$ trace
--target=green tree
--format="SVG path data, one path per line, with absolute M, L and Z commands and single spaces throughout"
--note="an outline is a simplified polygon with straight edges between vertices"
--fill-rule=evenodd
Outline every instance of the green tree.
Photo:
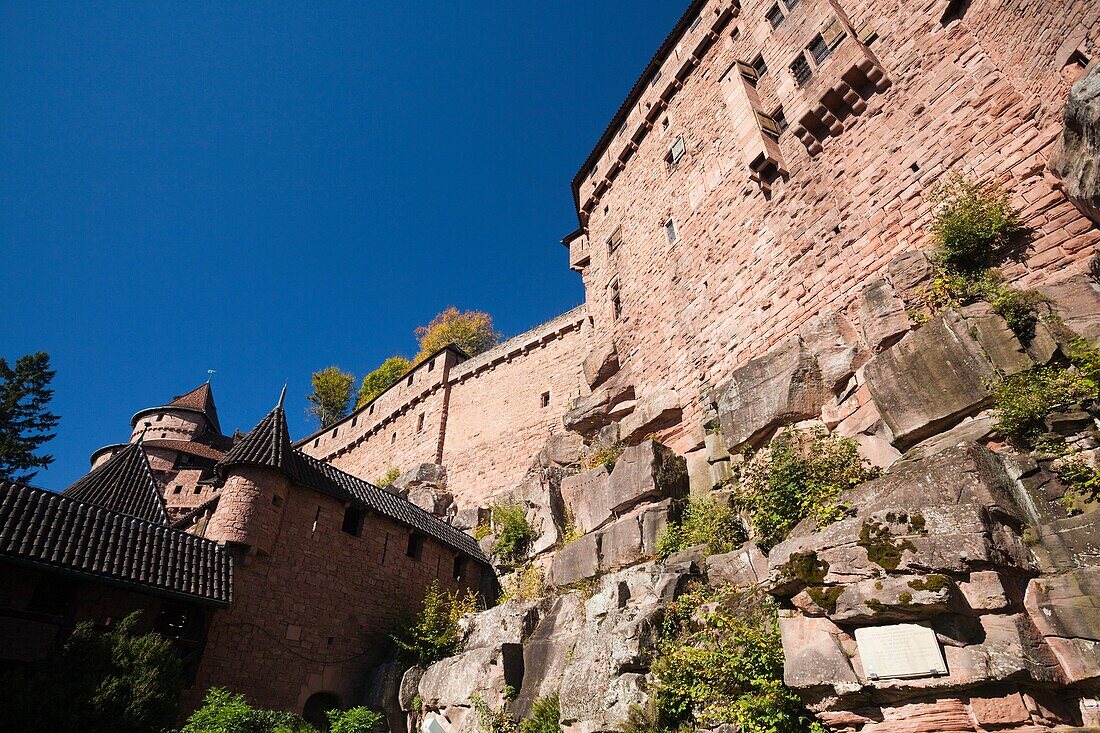
M 489 314 L 478 311 L 459 312 L 453 305 L 440 313 L 427 325 L 416 328 L 415 332 L 419 345 L 419 352 L 414 360 L 414 364 L 419 364 L 431 354 L 449 344 L 456 345 L 471 356 L 483 353 L 500 342 L 500 334 L 494 331 L 492 318 Z
M 224 689 L 215 687 L 209 690 L 202 706 L 191 715 L 182 729 L 182 733 L 315 733 L 315 729 L 298 716 L 290 713 L 253 708 L 247 701 L 243 695 L 231 693 Z
M 310 404 L 309 413 L 319 421 L 322 428 L 327 427 L 346 416 L 354 393 L 354 375 L 341 371 L 337 366 L 331 366 L 312 374 L 313 393 L 306 397 Z
M 51 432 L 57 425 L 60 419 L 46 409 L 54 392 L 49 386 L 56 372 L 50 369 L 49 356 L 45 351 L 20 357 L 12 369 L 4 359 L 0 357 L 0 478 L 25 483 L 31 481 L 38 472 L 30 469 L 44 468 L 54 461 L 52 456 L 36 453 L 37 449 L 56 435 Z
M 472 594 L 447 593 L 441 589 L 437 579 L 427 589 L 421 612 L 415 619 L 408 619 L 398 625 L 391 637 L 401 650 L 416 658 L 418 664 L 425 667 L 458 651 L 461 643 L 460 631 L 458 623 L 462 617 L 477 610 L 476 597 Z
M 80 623 L 56 653 L 52 654 L 29 679 L 8 678 L 3 681 L 5 693 L 0 702 L 0 718 L 14 730 L 30 733 L 144 733 L 169 729 L 175 725 L 178 712 L 178 700 L 183 684 L 180 661 L 170 640 L 156 633 L 136 634 L 140 613 L 135 611 L 109 631 L 98 630 L 91 622 Z
M 380 395 L 395 383 L 411 369 L 412 363 L 407 359 L 401 356 L 390 356 L 376 369 L 364 376 L 360 387 L 356 404 L 356 409 L 363 407 Z

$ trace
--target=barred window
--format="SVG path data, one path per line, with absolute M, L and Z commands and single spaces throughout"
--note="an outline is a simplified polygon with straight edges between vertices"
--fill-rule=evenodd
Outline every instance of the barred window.
M 773 29 L 778 28 L 784 19 L 783 13 L 778 4 L 774 4 L 769 10 L 766 15 L 766 17 Z
M 821 35 L 817 35 L 808 47 L 810 53 L 813 58 L 815 64 L 820 65 L 828 56 L 832 49 Z
M 803 54 L 799 54 L 790 66 L 790 70 L 796 82 L 800 87 L 805 85 L 812 76 L 812 70 L 807 60 Z

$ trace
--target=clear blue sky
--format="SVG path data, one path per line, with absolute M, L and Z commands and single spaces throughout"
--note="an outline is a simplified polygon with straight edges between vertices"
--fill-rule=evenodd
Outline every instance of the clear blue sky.
M 47 447 L 58 459 L 34 483 L 59 490 L 86 471 L 91 450 L 127 438 L 131 413 L 201 384 L 211 368 L 224 429 L 249 429 L 273 405 L 284 381 L 289 383 L 288 412 L 295 438 L 313 429 L 304 412 L 310 372 L 333 363 L 360 376 L 392 353 L 414 353 L 413 330 L 447 305 L 488 310 L 504 335 L 514 335 L 583 301 L 582 287 L 557 240 L 577 226 L 568 184 L 645 64 L 686 6 L 686 0 L 622 0 L 362 2 L 68 2 L 0 0 L 0 286 L 4 295 L 0 353 L 10 360 L 30 351 L 48 350 L 58 371 L 54 409 L 62 418 L 58 437 Z

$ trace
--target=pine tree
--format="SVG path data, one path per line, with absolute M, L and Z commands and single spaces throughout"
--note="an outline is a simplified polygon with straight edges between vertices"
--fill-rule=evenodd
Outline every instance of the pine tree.
M 30 482 L 38 473 L 31 469 L 44 468 L 53 462 L 53 456 L 36 453 L 37 449 L 56 435 L 51 431 L 58 425 L 59 417 L 46 410 L 54 392 L 48 387 L 56 372 L 50 369 L 49 356 L 45 351 L 20 357 L 12 369 L 6 360 L 0 357 L 0 478 L 23 483 Z

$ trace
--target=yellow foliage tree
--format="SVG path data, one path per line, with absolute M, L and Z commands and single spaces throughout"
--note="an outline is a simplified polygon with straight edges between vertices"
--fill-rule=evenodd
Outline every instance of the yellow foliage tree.
M 475 311 L 460 312 L 453 305 L 437 315 L 428 325 L 417 328 L 415 332 L 420 347 L 419 352 L 414 359 L 414 365 L 420 363 L 433 353 L 449 344 L 453 344 L 472 356 L 479 354 L 495 346 L 500 340 L 500 334 L 494 330 L 491 316 L 485 312 Z

